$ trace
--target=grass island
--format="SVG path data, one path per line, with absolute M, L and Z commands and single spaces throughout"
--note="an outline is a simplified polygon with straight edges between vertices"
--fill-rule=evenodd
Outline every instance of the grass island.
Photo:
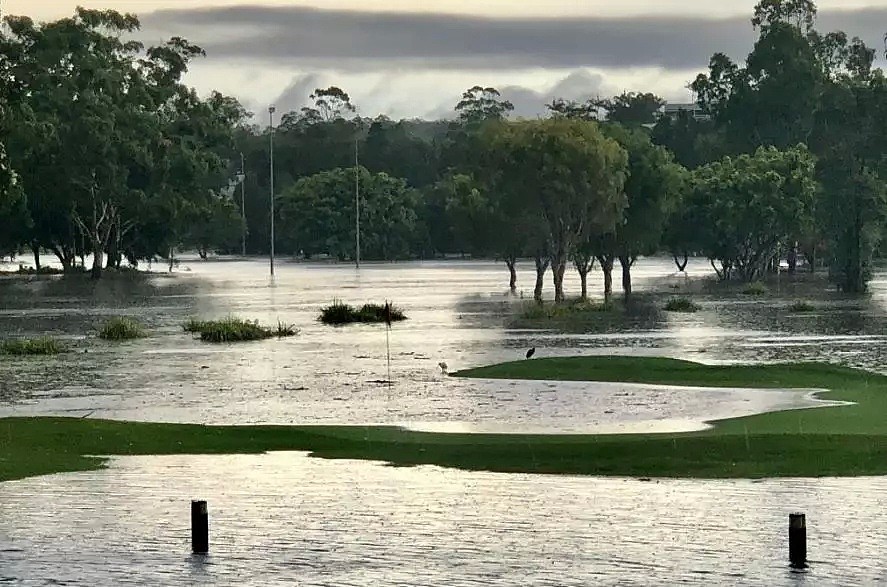
M 104 467 L 104 456 L 137 455 L 258 453 L 284 450 L 307 451 L 316 457 L 383 461 L 397 466 L 432 465 L 481 471 L 585 475 L 688 478 L 747 478 L 887 475 L 887 375 L 820 363 L 712 366 L 671 359 L 642 357 L 575 357 L 542 359 L 503 364 L 456 373 L 458 377 L 541 380 L 624 382 L 715 387 L 826 389 L 821 398 L 853 403 L 849 405 L 771 413 L 715 422 L 711 429 L 690 433 L 634 435 L 530 435 L 425 433 L 394 427 L 333 426 L 214 426 L 145 423 L 50 417 L 0 419 L 0 481 L 61 472 L 86 470 Z

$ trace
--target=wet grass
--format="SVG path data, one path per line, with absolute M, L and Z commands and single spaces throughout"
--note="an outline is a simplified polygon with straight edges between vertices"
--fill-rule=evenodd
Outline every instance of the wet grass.
M 540 303 L 533 301 L 524 303 L 518 306 L 506 323 L 507 327 L 513 329 L 546 330 L 571 333 L 576 332 L 601 332 L 635 328 L 644 329 L 649 328 L 661 318 L 661 301 L 654 296 L 643 294 L 634 294 L 628 303 L 620 296 L 607 301 L 573 299 L 557 304 L 553 302 Z
M 582 435 L 452 434 L 413 432 L 394 427 L 318 426 L 285 427 L 269 426 L 208 427 L 192 425 L 138 423 L 66 418 L 0 418 L 0 481 L 45 474 L 101 468 L 105 460 L 88 455 L 141 455 L 257 453 L 275 450 L 309 451 L 314 457 L 381 461 L 404 466 L 426 464 L 470 470 L 529 473 L 694 478 L 743 478 L 887 475 L 887 377 L 864 371 L 818 363 L 741 366 L 710 366 L 670 359 L 637 357 L 576 357 L 544 359 L 504 364 L 458 373 L 464 377 L 631 382 L 724 387 L 830 389 L 823 398 L 856 402 L 847 406 L 779 412 L 721 421 L 709 430 L 691 433 L 644 435 Z
M 365 304 L 359 308 L 344 303 L 336 299 L 332 304 L 321 309 L 319 320 L 323 323 L 329 325 L 344 325 L 356 323 L 384 323 L 388 321 L 395 322 L 407 320 L 406 315 L 398 308 L 394 306 L 387 306 L 383 304 Z
M 106 340 L 113 341 L 120 341 L 137 339 L 146 337 L 147 333 L 143 325 L 138 321 L 132 318 L 126 317 L 115 317 L 105 323 L 99 332 L 99 337 Z
M 292 325 L 279 322 L 276 328 L 271 328 L 260 325 L 258 321 L 251 321 L 231 316 L 220 320 L 205 320 L 191 319 L 183 325 L 183 329 L 187 332 L 199 334 L 201 340 L 213 343 L 226 343 L 265 340 L 276 336 L 281 337 L 295 336 L 300 331 Z
M 676 297 L 668 300 L 668 301 L 665 305 L 664 310 L 668 312 L 683 313 L 695 313 L 700 309 L 698 305 L 694 303 L 691 299 L 684 297 Z
M 60 354 L 66 350 L 63 344 L 52 338 L 46 337 L 30 339 L 11 339 L 0 342 L 0 354 L 18 356 L 48 356 Z

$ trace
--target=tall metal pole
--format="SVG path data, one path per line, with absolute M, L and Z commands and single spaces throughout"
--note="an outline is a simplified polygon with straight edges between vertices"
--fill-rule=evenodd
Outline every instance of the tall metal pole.
M 270 223 L 270 274 L 274 277 L 275 236 L 275 231 L 274 180 L 274 121 L 273 116 L 276 110 L 274 106 L 269 106 L 270 132 Z
M 355 184 L 356 188 L 355 197 L 356 221 L 356 268 L 360 269 L 360 258 L 361 254 L 360 241 L 360 192 L 359 169 L 359 161 L 358 142 L 355 138 Z
M 242 227 L 242 256 L 246 257 L 246 236 L 247 228 L 245 212 L 245 181 L 246 177 L 245 172 L 245 161 L 243 153 L 241 151 L 241 205 Z

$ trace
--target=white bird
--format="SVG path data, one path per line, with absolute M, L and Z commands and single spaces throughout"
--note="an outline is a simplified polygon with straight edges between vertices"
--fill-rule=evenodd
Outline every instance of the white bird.
M 440 367 L 442 374 L 446 375 L 448 372 L 448 366 L 446 362 L 441 362 L 437 365 Z

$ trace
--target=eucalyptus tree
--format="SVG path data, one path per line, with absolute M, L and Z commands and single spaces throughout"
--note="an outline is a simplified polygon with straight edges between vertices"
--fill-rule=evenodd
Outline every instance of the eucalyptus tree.
M 532 121 L 524 121 L 499 125 L 493 134 L 490 146 L 502 190 L 515 194 L 515 201 L 532 203 L 539 214 L 538 219 L 546 237 L 555 289 L 555 301 L 564 301 L 563 278 L 569 256 L 587 233 L 612 231 L 622 216 L 626 203 L 624 192 L 628 155 L 616 142 L 606 137 L 595 122 L 558 118 Z

